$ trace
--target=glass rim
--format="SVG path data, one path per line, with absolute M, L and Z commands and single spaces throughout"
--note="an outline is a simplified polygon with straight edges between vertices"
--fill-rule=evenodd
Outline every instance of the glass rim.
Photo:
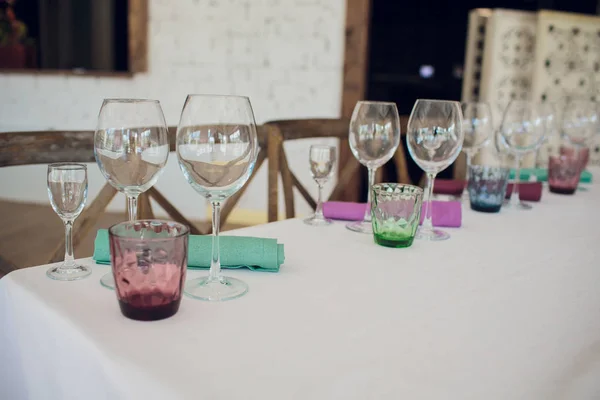
M 454 100 L 433 99 L 422 98 L 420 98 L 416 100 L 415 103 L 416 104 L 419 102 L 424 102 L 443 103 L 458 104 L 460 107 L 461 103 L 461 102 Z
M 142 239 L 134 237 L 127 237 L 114 232 L 118 227 L 130 224 L 132 225 L 136 223 L 142 222 L 166 224 L 170 224 L 175 225 L 183 229 L 176 235 L 160 238 L 145 238 L 141 240 L 152 242 L 168 240 L 173 239 L 179 238 L 189 234 L 190 230 L 188 226 L 178 222 L 174 221 L 155 219 L 140 219 L 142 220 L 128 221 L 124 221 L 111 225 L 108 230 L 109 235 L 117 237 L 121 240 L 132 241 L 137 241 Z
M 48 164 L 48 169 L 73 170 L 87 170 L 87 166 L 85 164 L 81 163 L 59 162 L 58 163 L 54 163 Z
M 361 104 L 365 104 L 384 105 L 392 105 L 397 107 L 397 105 L 395 102 L 383 101 L 364 100 L 359 100 L 361 101 L 357 101 L 357 105 Z
M 107 98 L 103 100 L 103 104 L 112 103 L 150 103 L 159 104 L 160 102 L 161 101 L 155 99 L 137 98 Z
M 421 193 L 425 192 L 424 191 L 421 187 L 415 185 L 403 183 L 391 182 L 380 182 L 382 183 L 374 184 L 370 189 L 376 193 L 386 193 L 382 191 L 384 185 L 388 185 L 398 187 L 407 187 L 412 189 L 416 189 L 416 192 Z
M 209 98 L 213 97 L 224 98 L 231 98 L 242 99 L 246 100 L 250 103 L 250 99 L 249 96 L 239 95 L 217 94 L 200 94 L 192 93 L 187 95 L 186 99 L 195 98 L 202 98 L 200 97 Z

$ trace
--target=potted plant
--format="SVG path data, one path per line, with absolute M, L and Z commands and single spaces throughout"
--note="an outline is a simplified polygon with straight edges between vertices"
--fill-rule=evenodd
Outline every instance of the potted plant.
M 26 46 L 27 36 L 27 27 L 23 22 L 17 19 L 13 8 L 15 0 L 0 0 L 0 68 L 26 68 L 27 64 L 27 50 Z

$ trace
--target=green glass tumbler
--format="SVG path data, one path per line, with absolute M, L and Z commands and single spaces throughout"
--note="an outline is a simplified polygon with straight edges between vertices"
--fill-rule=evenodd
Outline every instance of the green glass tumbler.
M 375 243 L 387 247 L 401 248 L 410 247 L 412 244 L 419 224 L 423 198 L 423 190 L 416 186 L 406 184 L 392 183 L 380 183 L 372 186 L 372 198 L 371 205 L 372 225 Z

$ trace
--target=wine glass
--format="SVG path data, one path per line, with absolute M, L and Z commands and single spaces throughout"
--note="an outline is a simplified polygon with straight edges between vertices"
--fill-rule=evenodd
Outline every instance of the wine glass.
M 517 209 L 527 210 L 533 208 L 528 204 L 520 201 L 518 192 L 520 176 L 520 162 L 522 157 L 527 154 L 537 151 L 543 142 L 545 136 L 548 119 L 544 116 L 543 108 L 537 103 L 521 100 L 512 100 L 509 104 L 505 111 L 500 129 L 500 132 L 504 141 L 508 147 L 509 152 L 513 154 L 515 158 L 515 175 L 511 197 L 508 205 Z
M 258 152 L 258 145 L 255 120 L 250 101 L 247 97 L 218 95 L 189 95 L 183 107 L 177 131 L 176 149 L 180 168 L 190 185 L 212 204 L 212 255 L 209 276 L 187 281 L 185 293 L 194 298 L 210 301 L 221 301 L 233 299 L 242 296 L 248 291 L 248 287 L 243 281 L 221 275 L 220 253 L 219 248 L 220 211 L 222 202 L 235 193 L 247 182 L 254 168 Z
M 562 137 L 574 147 L 588 147 L 592 138 L 599 131 L 599 117 L 597 103 L 582 99 L 571 99 L 566 105 L 563 115 L 562 132 Z
M 478 153 L 479 149 L 486 145 L 493 135 L 492 113 L 489 104 L 484 102 L 470 102 L 462 104 L 464 140 L 462 150 L 466 156 L 466 179 L 468 182 L 469 176 L 469 169 L 473 157 Z M 469 195 L 466 189 L 463 193 L 463 200 L 468 201 Z
M 354 108 L 349 128 L 349 142 L 352 153 L 359 162 L 368 168 L 368 203 L 371 203 L 371 188 L 374 183 L 376 170 L 392 158 L 400 142 L 400 121 L 398 111 L 395 103 L 387 102 L 359 101 Z M 345 225 L 349 229 L 356 232 L 372 234 L 371 211 L 368 205 L 363 220 Z
M 100 110 L 94 140 L 94 152 L 97 163 L 105 179 L 116 189 L 127 196 L 129 222 L 137 219 L 137 200 L 139 195 L 153 186 L 157 181 L 167 162 L 169 152 L 168 129 L 159 101 L 155 100 L 135 99 L 105 99 Z M 112 273 L 107 273 L 101 279 L 102 285 L 108 288 L 114 289 L 114 279 Z
M 82 211 L 87 199 L 87 190 L 88 186 L 87 173 L 87 167 L 83 164 L 61 163 L 56 163 L 48 165 L 47 176 L 47 188 L 50 201 L 53 209 L 61 219 L 65 226 L 65 253 L 64 262 L 58 266 L 50 268 L 47 272 L 47 276 L 55 280 L 68 281 L 76 280 L 84 278 L 91 274 L 91 268 L 75 263 L 73 248 L 72 233 L 74 221 Z
M 460 103 L 453 101 L 419 99 L 415 103 L 408 122 L 408 130 L 406 139 L 409 152 L 413 160 L 427 175 L 427 184 L 425 192 L 425 216 L 422 224 L 417 233 L 416 238 L 435 241 L 448 239 L 450 235 L 443 231 L 433 228 L 432 221 L 432 196 L 435 176 L 454 162 L 460 153 L 464 139 L 463 120 Z
M 323 214 L 322 193 L 322 186 L 328 181 L 332 174 L 334 165 L 336 160 L 336 151 L 335 147 L 326 145 L 311 145 L 309 152 L 309 158 L 311 174 L 318 186 L 318 197 L 314 215 L 304 220 L 307 225 L 320 226 L 330 225 L 333 221 L 330 219 L 326 219 Z

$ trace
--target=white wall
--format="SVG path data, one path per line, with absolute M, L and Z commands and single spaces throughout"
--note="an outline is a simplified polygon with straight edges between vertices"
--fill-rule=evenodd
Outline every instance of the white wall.
M 345 0 L 149 0 L 149 72 L 129 78 L 8 74 L 0 74 L 0 130 L 94 129 L 97 114 L 103 99 L 109 97 L 139 97 L 160 99 L 169 126 L 176 125 L 186 95 L 190 93 L 212 93 L 245 95 L 250 96 L 258 123 L 276 119 L 320 117 L 339 117 L 341 106 L 345 12 Z M 44 166 L 0 168 L 0 197 L 47 203 Z M 172 156 L 157 186 L 187 216 L 194 218 L 204 217 L 206 213 L 203 200 L 186 183 L 176 164 Z M 239 208 L 266 215 L 266 171 L 264 166 L 241 202 Z M 314 193 L 308 171 L 307 153 L 309 144 L 305 142 L 286 146 L 291 167 Z M 90 199 L 98 192 L 105 181 L 93 163 L 89 168 Z M 109 207 L 114 210 L 123 210 L 124 198 L 118 197 Z M 301 214 L 310 211 L 300 199 L 297 209 Z

